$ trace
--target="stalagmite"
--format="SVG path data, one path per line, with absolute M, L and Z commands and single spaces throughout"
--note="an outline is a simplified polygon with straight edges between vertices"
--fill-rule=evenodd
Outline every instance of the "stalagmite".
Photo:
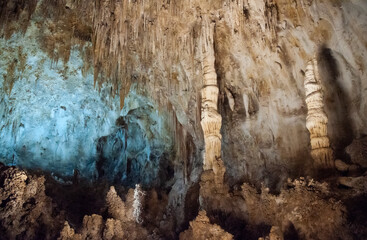
M 306 126 L 310 133 L 311 149 L 311 155 L 316 165 L 321 168 L 331 168 L 334 166 L 333 155 L 333 151 L 332 151 L 327 133 L 327 127 L 328 119 L 326 114 L 324 111 L 323 93 L 318 70 L 317 61 L 315 58 L 308 63 L 305 75 L 305 79 L 304 83 L 306 99 L 305 100 L 307 105 L 308 111 L 306 121 Z
M 143 222 L 141 214 L 142 214 L 143 206 L 143 202 L 145 193 L 141 190 L 141 188 L 139 184 L 136 184 L 134 192 L 134 199 L 133 206 L 134 210 L 133 214 L 136 222 L 141 224 Z
M 217 75 L 215 69 L 215 61 L 213 39 L 215 23 L 211 22 L 207 17 L 203 19 L 203 46 L 202 58 L 203 80 L 203 87 L 201 91 L 202 100 L 201 105 L 202 106 L 201 113 L 201 124 L 204 135 L 205 147 L 204 166 L 204 170 L 213 170 L 216 176 L 223 177 L 225 169 L 221 157 L 221 137 L 220 131 L 222 120 L 221 116 L 218 112 L 218 99 L 219 89 L 217 83 Z
M 207 211 L 200 211 L 197 216 L 194 220 L 190 222 L 190 226 L 189 229 L 184 232 L 181 233 L 179 237 L 180 240 L 195 239 L 200 239 L 227 240 L 231 240 L 233 239 L 233 235 L 225 231 L 219 226 L 215 224 L 211 224 L 206 212 Z

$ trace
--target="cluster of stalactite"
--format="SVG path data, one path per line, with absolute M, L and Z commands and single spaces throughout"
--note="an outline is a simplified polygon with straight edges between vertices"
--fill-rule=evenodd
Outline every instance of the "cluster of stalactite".
M 238 59 L 243 60 L 241 54 L 248 53 L 249 60 L 255 62 L 259 59 L 259 53 L 255 50 L 268 47 L 277 52 L 280 58 L 276 60 L 282 72 L 293 71 L 286 48 L 278 38 L 289 39 L 280 29 L 286 30 L 302 24 L 301 19 L 305 19 L 310 26 L 310 3 L 302 0 L 295 1 L 296 8 L 286 1 L 274 0 L 257 1 L 241 0 L 234 1 L 226 0 L 203 1 L 197 0 L 183 0 L 173 1 L 161 0 L 150 2 L 142 0 L 98 0 L 91 2 L 87 0 L 11 0 L 0 3 L 0 35 L 9 38 L 18 28 L 25 32 L 31 21 L 37 22 L 42 33 L 39 37 L 43 50 L 54 60 L 68 61 L 71 48 L 77 46 L 82 47 L 87 71 L 93 65 L 96 85 L 101 86 L 107 82 L 112 84 L 111 95 L 119 94 L 120 98 L 120 108 L 124 106 L 124 99 L 132 84 L 137 84 L 137 93 L 150 97 L 161 107 L 174 113 L 173 122 L 177 121 L 194 138 L 195 144 L 202 141 L 199 131 L 202 114 L 209 113 L 214 116 L 212 111 L 201 111 L 200 96 L 210 99 L 209 95 L 216 96 L 227 95 L 233 111 L 235 101 L 231 99 L 230 82 L 238 82 L 247 77 L 252 81 L 262 81 L 263 76 L 259 72 L 248 74 L 232 71 L 232 75 L 224 76 L 226 72 L 222 71 L 221 80 L 217 87 L 203 83 L 206 79 L 206 62 L 210 57 L 205 53 L 206 29 L 202 23 L 208 15 L 209 22 L 215 22 L 218 30 L 213 34 L 215 54 L 219 56 L 216 63 L 218 69 L 236 66 Z M 323 139 L 328 135 L 315 133 L 315 128 L 311 126 L 312 154 L 318 160 L 320 155 L 331 156 L 328 140 Z M 20 61 L 9 66 L 9 73 L 5 80 L 5 85 L 9 93 L 18 75 L 12 76 L 13 69 L 22 69 Z M 248 40 L 253 46 L 236 55 L 231 46 Z M 264 95 L 270 94 L 269 88 L 270 84 L 259 86 L 259 92 L 263 91 Z M 214 169 L 213 160 L 205 161 L 205 169 Z M 331 165 L 329 157 L 321 157 L 322 165 Z M 303 59 L 308 59 L 310 53 L 299 48 Z M 221 60 L 226 53 L 226 58 L 239 58 L 235 60 Z M 221 154 L 213 153 L 212 160 L 217 158 Z M 315 103 L 310 97 L 308 105 Z M 220 134 L 218 133 L 213 135 L 220 140 Z M 320 30 L 323 25 L 320 18 Z M 218 149 L 214 143 L 213 149 Z M 205 100 L 207 105 L 210 101 Z M 202 89 L 203 85 L 208 87 Z
M 148 73 L 153 66 L 157 67 L 155 74 L 161 75 L 162 79 L 174 79 L 177 74 L 171 68 L 174 63 L 177 63 L 179 56 L 179 52 L 183 50 L 182 41 L 189 41 L 190 46 L 184 48 L 192 53 L 193 46 L 193 37 L 188 40 L 179 38 L 179 30 L 182 29 L 178 20 L 183 12 L 178 9 L 184 9 L 183 1 L 172 3 L 165 1 L 156 1 L 148 3 L 143 1 L 121 1 L 99 0 L 95 2 L 93 17 L 93 47 L 94 51 L 95 81 L 101 84 L 106 80 L 112 81 L 114 88 L 112 93 L 120 93 L 121 107 L 124 105 L 124 97 L 128 93 L 131 83 L 135 82 L 144 83 L 151 80 Z M 157 94 L 156 98 L 162 97 Z
M 193 0 L 189 1 L 177 1 L 173 2 L 163 0 L 148 2 L 142 0 L 134 1 L 121 1 L 99 0 L 95 2 L 93 16 L 93 38 L 95 82 L 101 84 L 106 80 L 112 82 L 114 87 L 113 94 L 119 93 L 122 107 L 124 103 L 124 97 L 128 92 L 131 84 L 135 82 L 143 84 L 153 82 L 147 89 L 155 100 L 162 105 L 167 105 L 171 96 L 181 88 L 196 89 L 191 83 L 200 81 L 196 73 L 202 71 L 195 63 L 195 59 L 200 57 L 201 20 L 203 14 L 211 14 L 218 19 L 219 15 L 213 13 L 221 8 L 226 8 L 226 12 L 230 12 L 230 16 L 220 16 L 221 18 L 226 17 L 232 29 L 237 28 L 246 20 L 242 10 L 245 4 L 243 0 L 235 2 L 219 0 L 210 2 Z M 163 93 L 162 86 L 169 86 L 170 91 Z M 151 71 L 155 71 L 153 80 Z
M 305 100 L 307 105 L 308 111 L 306 121 L 306 126 L 310 133 L 311 149 L 311 155 L 314 160 L 315 164 L 319 167 L 324 168 L 330 168 L 334 166 L 333 153 L 332 149 L 330 147 L 330 142 L 327 133 L 327 127 L 328 119 L 326 114 L 324 110 L 324 99 L 322 87 L 320 80 L 320 76 L 318 70 L 317 62 L 316 57 L 310 61 L 308 63 L 305 74 L 305 80 L 304 82 L 306 98 Z
M 38 0 L 18 0 L 14 1 L 0 1 L 0 36 L 8 38 L 15 32 L 20 30 L 24 33 L 28 27 L 30 19 L 37 5 Z
M 86 70 L 93 62 L 95 83 L 101 86 L 104 82 L 112 83 L 111 95 L 119 94 L 121 101 L 121 108 L 132 83 L 141 84 L 154 100 L 162 106 L 167 106 L 171 98 L 178 90 L 187 89 L 198 92 L 195 82 L 201 82 L 198 72 L 203 71 L 198 66 L 195 59 L 200 57 L 201 45 L 201 18 L 203 14 L 208 14 L 215 18 L 225 19 L 228 24 L 236 33 L 243 28 L 246 17 L 242 10 L 246 8 L 246 1 L 236 1 L 218 0 L 209 2 L 195 0 L 174 2 L 163 0 L 148 2 L 141 0 L 134 1 L 98 0 L 91 3 L 85 0 L 35 0 L 31 1 L 13 0 L 2 3 L 1 10 L 0 27 L 1 33 L 9 38 L 20 23 L 24 33 L 34 13 L 40 14 L 47 19 L 40 22 L 43 32 L 40 37 L 44 49 L 54 61 L 62 60 L 68 61 L 71 49 L 74 45 L 83 47 L 85 42 L 92 42 L 92 52 L 89 47 L 85 49 Z M 169 91 L 162 90 L 162 86 L 168 86 Z M 222 13 L 219 9 L 226 9 Z

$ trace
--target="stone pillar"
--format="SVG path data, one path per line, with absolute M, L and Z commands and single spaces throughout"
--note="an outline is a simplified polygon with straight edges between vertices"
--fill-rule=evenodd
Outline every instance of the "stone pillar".
M 202 100 L 201 101 L 201 125 L 203 130 L 205 145 L 204 166 L 204 170 L 213 170 L 214 174 L 222 181 L 225 170 L 224 165 L 221 159 L 221 136 L 220 132 L 222 120 L 221 116 L 218 112 L 218 100 L 219 90 L 217 82 L 217 75 L 215 69 L 215 60 L 213 40 L 215 23 L 210 21 L 209 17 L 203 17 L 202 39 L 203 43 L 202 50 L 203 87 L 201 91 Z
M 324 110 L 323 93 L 318 70 L 317 61 L 315 58 L 308 62 L 305 74 L 305 79 L 304 83 L 306 99 L 305 100 L 307 105 L 308 111 L 306 121 L 306 126 L 310 133 L 311 149 L 311 155 L 314 160 L 315 165 L 319 168 L 333 168 L 334 166 L 333 152 L 330 146 L 330 142 L 327 133 L 327 127 L 328 119 L 326 114 Z

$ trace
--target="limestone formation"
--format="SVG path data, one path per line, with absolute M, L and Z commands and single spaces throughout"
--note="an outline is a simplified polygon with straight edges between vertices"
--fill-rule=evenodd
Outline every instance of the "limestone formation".
M 195 220 L 191 221 L 189 229 L 182 233 L 180 235 L 179 239 L 182 240 L 204 240 L 208 239 L 219 240 L 232 240 L 233 236 L 227 232 L 226 232 L 219 226 L 215 224 L 211 224 L 208 217 L 206 216 L 206 212 L 201 210 Z
M 345 226 L 346 220 L 344 213 L 346 210 L 342 203 L 333 198 L 329 186 L 325 183 L 320 183 L 309 178 L 305 178 L 301 178 L 288 182 L 288 189 L 282 189 L 279 195 L 274 195 L 270 193 L 264 187 L 261 191 L 261 195 L 255 192 L 257 191 L 247 184 L 242 185 L 242 193 L 248 208 L 249 222 L 255 223 L 264 223 L 273 226 L 278 226 L 284 234 L 290 227 L 296 229 L 296 235 L 305 239 L 336 239 L 334 238 L 350 239 L 350 234 Z M 313 224 L 314 219 L 318 219 L 318 224 Z
M 208 16 L 203 17 L 202 29 L 203 33 L 202 40 L 202 58 L 203 80 L 203 87 L 201 91 L 201 124 L 204 135 L 205 149 L 204 162 L 203 166 L 204 170 L 213 170 L 216 175 L 219 176 L 219 182 L 223 177 L 224 171 L 224 166 L 221 157 L 221 136 L 220 132 L 222 120 L 221 116 L 218 112 L 218 99 L 219 89 L 217 83 L 217 75 L 215 69 L 214 40 L 214 31 L 215 23 L 211 22 Z
M 318 70 L 317 61 L 315 58 L 308 62 L 305 74 L 305 78 L 304 83 L 306 99 L 305 100 L 307 105 L 308 111 L 306 121 L 306 126 L 310 133 L 311 149 L 311 155 L 314 160 L 315 165 L 320 168 L 330 168 L 334 167 L 334 162 L 332 149 L 330 147 L 330 143 L 327 132 L 327 127 L 328 119 L 324 110 L 324 98 L 322 86 Z
M 13 240 L 14 239 L 37 239 L 35 238 L 52 239 L 57 233 L 59 224 L 63 223 L 63 218 L 54 206 L 52 201 L 45 193 L 44 177 L 27 176 L 27 173 L 14 167 L 6 167 L 0 163 L 0 200 L 1 204 L 0 211 L 0 238 Z
M 83 239 L 87 239 L 96 240 L 100 239 L 103 231 L 103 220 L 102 216 L 95 214 L 94 214 L 90 216 L 84 216 L 83 223 L 83 228 L 81 232 L 82 236 Z
M 202 180 L 202 196 L 206 197 L 204 205 L 209 211 L 200 211 L 195 220 L 190 222 L 190 228 L 179 235 L 181 239 L 236 239 L 242 236 L 262 237 L 256 229 L 257 226 L 279 226 L 268 230 L 264 235 L 269 235 L 269 239 L 288 239 L 299 237 L 306 239 L 334 239 L 338 237 L 345 239 L 351 239 L 351 235 L 356 234 L 360 236 L 366 233 L 360 222 L 347 223 L 346 213 L 364 215 L 358 205 L 354 206 L 355 200 L 360 198 L 362 202 L 367 191 L 366 176 L 354 178 L 348 177 L 338 178 L 338 184 L 344 187 L 343 191 L 335 194 L 336 188 L 332 189 L 328 184 L 315 181 L 310 178 L 300 178 L 293 181 L 289 179 L 287 185 L 276 195 L 270 194 L 268 188 L 263 187 L 260 192 L 248 184 L 243 184 L 241 189 L 235 187 L 230 194 L 226 188 L 221 189 L 214 182 L 214 178 L 207 175 L 214 175 L 213 171 L 206 171 Z M 91 239 L 157 239 L 170 237 L 176 239 L 175 235 L 163 234 L 161 230 L 172 231 L 167 225 L 170 220 L 169 211 L 160 218 L 155 213 L 153 222 L 145 221 L 146 228 L 136 223 L 133 214 L 133 208 L 134 190 L 129 191 L 125 211 L 130 213 L 129 220 L 118 210 L 119 206 L 123 206 L 123 202 L 112 186 L 107 195 L 107 209 L 108 214 L 106 220 L 99 214 L 85 215 L 81 227 L 77 232 L 61 216 L 51 217 L 55 214 L 58 207 L 50 204 L 50 199 L 45 196 L 40 180 L 16 168 L 0 167 L 0 180 L 5 184 L 0 187 L 1 195 L 7 199 L 1 199 L 0 215 L 1 231 L 5 231 L 6 239 L 16 239 L 23 235 L 28 239 L 37 239 L 41 236 L 46 239 L 74 240 Z M 162 204 L 160 199 L 155 197 L 154 205 L 149 208 Z M 142 214 L 146 216 L 153 215 L 144 208 Z M 29 196 L 36 199 L 23 202 Z M 351 202 L 356 212 L 350 212 Z M 339 197 L 344 202 L 336 200 L 335 196 Z M 214 220 L 222 225 L 212 224 Z M 220 221 L 223 216 L 227 216 L 225 220 Z M 123 218 L 122 220 L 113 217 Z M 189 211 L 191 206 L 187 206 Z M 244 220 L 247 224 L 243 225 Z
M 133 209 L 134 207 L 133 215 L 136 222 L 140 224 L 143 223 L 142 213 L 143 209 L 144 199 L 145 194 L 140 185 L 138 184 L 136 184 L 134 191 L 134 196 Z
M 284 240 L 283 233 L 279 227 L 275 226 L 273 226 L 270 231 L 269 238 L 269 240 Z
M 353 142 L 346 148 L 346 152 L 350 155 L 351 159 L 352 162 L 359 165 L 364 168 L 367 168 L 367 138 L 366 136 L 361 138 L 353 140 Z
M 0 166 L 0 239 L 60 239 L 71 240 L 94 239 L 195 239 L 303 239 L 307 240 L 350 239 L 367 239 L 366 181 L 367 91 L 367 1 L 363 0 L 209 0 L 1 0 L 0 5 L 0 160 L 10 167 Z M 139 183 L 146 194 L 143 198 L 138 188 L 132 188 Z M 334 165 L 338 171 L 329 171 Z
M 59 240 L 70 240 L 93 239 L 101 239 L 105 240 L 120 239 L 146 239 L 148 235 L 146 229 L 136 223 L 136 217 L 133 215 L 134 211 L 133 200 L 134 202 L 134 189 L 130 189 L 127 198 L 127 203 L 121 200 L 113 186 L 111 186 L 106 196 L 107 210 L 110 218 L 104 220 L 101 215 L 95 214 L 84 216 L 82 228 L 79 233 L 75 233 L 75 231 L 66 221 L 60 235 Z
M 103 234 L 103 239 L 107 240 L 118 239 L 123 239 L 124 235 L 123 229 L 122 228 L 122 224 L 120 220 L 112 219 L 107 219 L 105 227 Z
M 305 126 L 304 75 L 308 61 L 316 49 L 329 49 L 334 58 L 331 70 L 320 68 L 320 73 L 335 80 L 325 91 L 325 97 L 343 93 L 345 101 L 340 103 L 329 98 L 323 108 L 328 114 L 328 137 L 332 144 L 338 141 L 336 132 L 342 128 L 351 129 L 347 141 L 366 134 L 367 99 L 366 70 L 367 55 L 363 36 L 366 32 L 366 1 L 305 1 L 266 0 L 230 1 L 226 0 L 204 1 L 170 1 L 162 0 L 151 2 L 141 0 L 133 1 L 99 0 L 92 4 L 88 0 L 68 1 L 32 1 L 9 0 L 1 6 L 0 31 L 1 59 L 0 70 L 2 95 L 0 111 L 2 132 L 0 142 L 3 147 L 0 157 L 8 164 L 15 163 L 29 168 L 32 164 L 26 159 L 35 159 L 37 167 L 48 168 L 70 176 L 76 166 L 84 177 L 93 178 L 95 169 L 90 161 L 96 157 L 94 140 L 115 133 L 114 121 L 120 116 L 119 109 L 133 98 L 144 97 L 146 101 L 138 106 L 153 106 L 152 112 L 171 117 L 167 123 L 177 122 L 192 140 L 197 152 L 190 156 L 192 160 L 200 158 L 198 152 L 205 148 L 201 121 L 201 91 L 203 87 L 202 48 L 203 22 L 207 16 L 215 27 L 213 35 L 215 66 L 219 91 L 217 112 L 222 116 L 221 131 L 221 156 L 230 182 L 234 185 L 246 178 L 258 186 L 263 179 L 275 186 L 283 173 L 297 174 L 298 168 L 310 172 L 309 134 Z M 161 150 L 160 141 L 168 145 L 176 140 L 164 121 L 154 125 L 155 119 L 148 125 L 163 131 L 143 127 L 141 135 L 147 137 L 145 142 L 140 139 L 127 139 L 145 147 L 147 161 L 149 152 L 157 158 L 156 150 Z M 116 152 L 102 154 L 108 161 L 101 160 L 100 176 L 104 171 L 112 174 L 111 179 L 120 178 L 126 181 L 140 177 L 144 179 L 160 179 L 154 174 L 141 174 L 125 171 L 127 165 Z M 139 161 L 130 161 L 134 170 L 158 169 L 159 163 L 156 158 L 146 166 L 139 148 L 129 158 L 139 158 Z M 336 112 L 343 113 L 346 108 L 349 112 L 341 125 Z M 101 88 L 101 96 L 93 87 L 93 77 Z M 335 149 L 336 157 L 341 158 L 344 149 Z M 137 109 L 131 106 L 124 109 L 124 113 Z M 122 170 L 115 172 L 114 164 L 122 166 Z M 138 136 L 130 132 L 138 125 L 134 124 L 127 136 Z M 111 150 L 114 142 L 107 144 L 104 149 Z M 189 158 L 180 153 L 183 163 Z M 190 182 L 190 170 L 186 175 Z
M 283 233 L 279 227 L 277 226 L 272 226 L 270 230 L 269 236 L 265 237 L 265 239 L 263 238 L 259 238 L 259 240 L 284 240 Z
M 338 171 L 343 172 L 347 172 L 350 166 L 344 162 L 339 159 L 338 159 L 336 160 L 335 161 L 335 167 Z
M 60 233 L 60 237 L 59 235 L 58 240 L 79 240 L 83 239 L 81 234 L 75 234 L 75 233 L 74 229 L 70 227 L 69 223 L 66 221 L 64 225 L 64 227 Z
M 123 222 L 127 221 L 126 215 L 125 204 L 117 194 L 116 190 L 115 190 L 114 186 L 111 186 L 109 191 L 107 194 L 106 200 L 109 214 L 115 219 L 119 220 Z

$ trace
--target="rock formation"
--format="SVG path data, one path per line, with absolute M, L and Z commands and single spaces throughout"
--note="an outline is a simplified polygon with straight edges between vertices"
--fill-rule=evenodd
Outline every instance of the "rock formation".
M 88 216 L 84 216 L 82 228 L 79 233 L 75 233 L 75 230 L 70 227 L 68 222 L 65 222 L 63 230 L 61 231 L 59 239 L 64 240 L 91 239 L 104 239 L 104 240 L 129 238 L 130 239 L 147 239 L 148 233 L 141 225 L 137 224 L 136 216 L 133 215 L 135 210 L 131 198 L 134 198 L 134 191 L 129 191 L 126 203 L 122 201 L 120 197 L 117 194 L 115 188 L 111 186 L 106 198 L 108 213 L 111 218 L 103 219 L 101 215 L 95 214 Z
M 60 229 L 60 222 L 64 221 L 61 213 L 57 211 L 52 201 L 45 193 L 45 188 L 44 184 L 45 178 L 41 176 L 37 177 L 27 175 L 25 172 L 14 167 L 7 167 L 0 163 L 0 199 L 1 203 L 0 212 L 0 229 L 1 235 L 0 239 L 35 239 L 39 238 L 46 239 L 52 239 Z
M 204 133 L 205 153 L 203 166 L 204 170 L 213 170 L 218 177 L 217 181 L 223 181 L 223 176 L 225 171 L 223 163 L 221 159 L 221 136 L 220 132 L 222 119 L 218 111 L 218 106 L 219 90 L 217 82 L 217 76 L 215 68 L 214 37 L 214 31 L 215 23 L 211 22 L 208 16 L 205 16 L 202 21 L 202 35 L 202 47 L 203 55 L 202 59 L 203 79 L 203 87 L 201 91 L 201 125 Z
M 106 201 L 108 209 L 109 214 L 115 219 L 122 221 L 126 221 L 127 218 L 126 213 L 126 209 L 125 204 L 117 194 L 115 188 L 112 186 L 111 186 L 109 191 L 107 194 Z
M 305 100 L 307 105 L 308 111 L 306 121 L 306 126 L 310 133 L 311 149 L 311 155 L 315 162 L 318 167 L 325 168 L 330 168 L 334 167 L 334 162 L 332 149 L 330 147 L 330 143 L 327 132 L 327 127 L 328 119 L 324 110 L 324 96 L 316 59 L 314 58 L 313 60 L 309 61 L 306 69 L 304 85 L 305 89 L 306 98 Z
M 288 181 L 288 188 L 282 190 L 278 196 L 269 193 L 269 189 L 263 188 L 260 194 L 256 193 L 252 187 L 246 184 L 242 185 L 242 193 L 248 208 L 249 222 L 256 223 L 264 223 L 271 226 L 280 226 L 281 232 L 286 233 L 289 228 L 295 228 L 298 238 L 309 239 L 315 238 L 320 239 L 332 239 L 338 237 L 345 239 L 350 239 L 350 234 L 346 228 L 346 220 L 344 214 L 346 210 L 342 203 L 331 197 L 330 190 L 326 183 L 320 183 L 310 179 L 301 178 L 293 181 Z M 313 219 L 318 219 L 319 223 L 314 225 Z
M 9 167 L 0 166 L 0 239 L 176 239 L 181 238 L 286 239 L 367 239 L 366 199 L 367 73 L 367 2 L 362 0 L 344 1 L 308 0 L 155 0 L 5 0 L 0 2 L 0 159 Z
M 164 183 L 151 183 L 159 173 L 159 161 L 167 161 L 162 168 L 174 169 L 175 161 L 186 163 L 186 179 L 190 181 L 189 167 L 204 161 L 201 151 L 211 144 L 205 144 L 201 122 L 202 109 L 201 92 L 204 88 L 204 51 L 214 55 L 211 72 L 217 74 L 215 85 L 219 88 L 216 111 L 221 117 L 221 157 L 230 184 L 238 184 L 246 178 L 259 187 L 261 180 L 275 186 L 288 177 L 299 175 L 301 169 L 310 173 L 313 160 L 309 153 L 310 137 L 304 122 L 307 115 L 304 92 L 304 76 L 309 59 L 315 55 L 315 50 L 321 51 L 319 72 L 324 84 L 324 110 L 328 116 L 328 136 L 330 144 L 339 159 L 345 160 L 344 149 L 353 139 L 366 135 L 366 76 L 365 67 L 366 57 L 363 36 L 365 32 L 365 2 L 296 1 L 291 3 L 285 0 L 243 1 L 161 1 L 150 3 L 141 0 L 128 2 L 99 0 L 91 4 L 87 0 L 69 1 L 30 1 L 8 0 L 9 4 L 2 5 L 1 32 L 1 93 L 3 97 L 0 102 L 2 135 L 0 141 L 4 149 L 0 154 L 6 163 L 27 167 L 36 166 L 70 176 L 76 167 L 82 176 L 91 178 L 101 175 L 112 180 L 121 179 L 132 186 L 146 179 L 145 185 L 159 185 Z M 131 116 L 127 145 L 126 161 L 120 161 L 117 144 L 112 149 L 118 127 L 114 124 L 118 118 Z M 196 148 L 188 158 L 182 154 L 175 160 L 171 144 L 184 146 L 183 138 L 176 138 L 175 133 L 183 131 Z M 106 150 L 102 155 L 96 151 L 96 139 L 104 138 L 111 140 L 102 147 Z M 154 174 L 139 174 L 150 168 L 158 169 Z M 150 118 L 142 123 L 134 113 Z M 214 84 L 204 92 L 216 92 Z M 319 137 L 311 147 L 321 143 Z M 93 79 L 99 91 L 93 90 Z M 110 172 L 112 176 L 103 175 L 103 171 Z M 205 49 L 205 41 L 212 47 Z M 216 25 L 210 34 L 210 25 Z M 120 172 L 110 171 L 122 167 Z M 342 115 L 346 108 L 350 113 Z M 171 180 L 168 175 L 163 182 Z M 49 98 L 48 105 L 42 104 Z M 95 164 L 99 157 L 104 159 Z M 134 182 L 140 176 L 146 176 Z M 84 109 L 82 114 L 77 109 Z
M 359 209 L 354 210 L 355 199 L 363 198 L 367 191 L 366 176 L 356 178 L 350 177 L 339 178 L 337 183 L 347 188 L 344 192 L 331 187 L 326 183 L 321 183 L 309 178 L 300 178 L 293 181 L 290 179 L 278 195 L 270 194 L 268 188 L 263 187 L 260 192 L 245 182 L 240 189 L 234 189 L 230 194 L 227 190 L 221 194 L 217 192 L 219 186 L 202 179 L 204 189 L 210 202 L 202 205 L 211 212 L 200 211 L 195 220 L 191 221 L 189 229 L 179 234 L 181 239 L 240 239 L 244 236 L 253 239 L 267 236 L 271 239 L 291 239 L 299 238 L 306 239 L 334 239 L 338 237 L 349 240 L 353 236 L 364 236 L 367 232 L 361 222 L 355 221 L 361 218 L 364 213 Z M 126 202 L 118 195 L 115 188 L 111 186 L 106 197 L 106 215 L 94 214 L 84 216 L 81 227 L 76 231 L 58 210 L 59 208 L 50 197 L 45 195 L 44 177 L 38 178 L 16 168 L 1 166 L 0 173 L 0 178 L 3 183 L 0 190 L 2 194 L 0 216 L 2 239 L 15 239 L 22 237 L 29 239 L 72 239 L 152 239 L 167 238 L 173 230 L 168 222 L 172 220 L 168 215 L 171 210 L 165 209 L 166 203 L 164 198 L 159 198 L 151 192 L 147 193 L 150 200 L 143 206 L 141 214 L 144 219 L 144 225 L 138 224 L 134 216 L 134 190 L 130 189 L 125 196 Z M 214 175 L 213 171 L 206 172 Z
M 196 218 L 196 219 L 190 222 L 190 228 L 184 232 L 180 234 L 179 240 L 188 240 L 192 239 L 203 240 L 209 239 L 218 240 L 232 240 L 233 236 L 222 229 L 218 225 L 214 224 L 210 224 L 209 218 L 206 216 L 206 212 L 201 210 Z
M 268 236 L 264 238 L 259 238 L 259 240 L 284 240 L 283 233 L 279 227 L 275 226 L 273 226 L 270 230 L 269 236 Z
M 346 148 L 346 152 L 350 155 L 351 159 L 352 162 L 359 165 L 364 168 L 366 168 L 367 166 L 367 137 L 363 137 L 363 138 L 353 140 L 353 142 Z

